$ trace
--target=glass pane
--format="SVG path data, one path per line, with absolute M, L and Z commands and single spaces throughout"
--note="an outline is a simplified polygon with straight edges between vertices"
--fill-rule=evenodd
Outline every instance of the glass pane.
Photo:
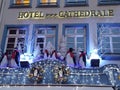
M 52 42 L 50 43 L 54 46 L 55 45 L 54 42 L 54 40 L 55 42 L 54 37 L 47 37 L 46 40 L 47 44 L 48 42 Z
M 48 0 L 41 0 L 41 3 L 48 3 Z
M 103 29 L 105 30 L 101 30 L 101 34 L 109 34 L 111 32 L 107 29 Z
M 110 43 L 104 43 L 103 41 L 102 48 L 110 48 Z
M 67 0 L 67 2 L 74 2 L 74 0 Z
M 26 30 L 19 30 L 19 34 L 25 34 Z
M 106 42 L 110 42 L 110 38 L 108 37 L 104 37 L 103 35 L 102 39 L 102 43 Z
M 37 38 L 37 42 L 44 42 L 44 38 Z
M 57 2 L 57 0 L 41 0 L 40 3 L 45 4 L 56 4 Z
M 23 3 L 26 4 L 30 4 L 30 0 L 24 0 Z
M 14 0 L 14 4 L 21 5 L 21 4 L 28 5 L 30 4 L 30 0 Z
M 52 2 L 56 3 L 58 1 L 56 0 L 50 0 L 50 2 Z
M 115 43 L 111 44 L 113 45 L 113 48 L 120 48 L 120 42 L 119 43 Z
M 38 31 L 37 29 L 37 34 L 45 34 L 45 29 L 39 29 Z
M 16 34 L 17 31 L 15 30 L 11 30 L 10 29 L 9 34 Z
M 21 1 L 23 0 L 16 0 L 16 4 L 21 4 Z
M 83 36 L 84 32 L 84 29 L 77 29 L 77 33 L 75 33 L 81 35 L 82 34 Z
M 120 42 L 120 37 L 112 37 L 112 42 Z
M 67 37 L 67 42 L 75 42 L 74 37 Z
M 112 34 L 120 34 L 120 28 L 114 28 L 111 30 Z
M 113 52 L 116 53 L 120 53 L 120 49 L 116 48 L 118 49 L 113 49 Z
M 7 44 L 7 48 L 14 48 L 14 44 Z
M 47 34 L 55 34 L 55 30 L 51 29 L 47 29 Z
M 120 2 L 120 0 L 100 0 L 100 2 Z
M 74 43 L 67 43 L 67 47 L 68 49 L 71 48 L 75 48 L 75 47 Z
M 77 43 L 77 48 L 85 49 L 84 48 L 84 43 Z
M 67 0 L 67 2 L 82 2 L 87 0 Z
M 8 43 L 10 43 L 13 42 L 11 43 L 15 42 L 15 38 L 8 38 Z
M 75 32 L 75 30 L 71 28 L 67 28 L 69 29 L 66 29 L 66 34 L 74 34 Z
M 24 44 L 25 38 L 18 38 L 18 42 L 23 42 Z
M 102 49 L 102 53 L 111 53 L 111 50 L 109 49 Z
M 84 37 L 77 37 L 77 42 L 84 42 Z
M 40 48 L 44 49 L 42 48 L 44 48 L 44 44 L 39 44 Z

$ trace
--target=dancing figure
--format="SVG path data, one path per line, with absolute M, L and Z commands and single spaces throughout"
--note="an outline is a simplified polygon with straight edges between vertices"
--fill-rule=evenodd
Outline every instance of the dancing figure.
M 49 53 L 47 49 L 45 49 L 44 52 L 44 59 L 48 59 L 49 57 Z
M 7 67 L 9 62 L 8 61 L 8 56 L 7 51 L 3 56 L 0 63 L 0 67 Z
M 12 54 L 11 59 L 10 67 L 15 68 L 20 67 L 20 55 L 18 50 L 16 49 L 18 48 L 15 48 Z
M 51 58 L 54 60 L 58 59 L 57 51 L 55 50 L 54 49 L 51 55 Z
M 81 51 L 79 58 L 81 67 L 84 68 L 86 67 L 86 53 L 83 52 L 85 51 Z
M 73 52 L 73 48 L 69 48 L 69 50 L 66 55 L 66 62 L 67 66 L 73 66 L 73 64 L 75 68 L 76 64 L 75 57 Z

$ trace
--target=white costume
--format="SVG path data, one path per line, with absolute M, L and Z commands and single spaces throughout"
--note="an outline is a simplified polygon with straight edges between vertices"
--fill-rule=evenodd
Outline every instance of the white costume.
M 13 68 L 17 68 L 21 65 L 17 65 L 17 60 L 19 64 L 20 64 L 18 60 L 19 60 L 19 52 L 15 49 L 12 54 L 11 59 L 10 67 Z
M 73 66 L 74 65 L 73 61 L 73 57 L 71 57 L 70 53 L 67 53 L 66 58 L 66 62 L 67 66 Z
M 50 58 L 48 50 L 45 50 L 44 53 L 44 59 L 49 59 Z
M 15 59 L 12 58 L 11 60 L 10 67 L 13 68 L 18 68 L 18 66 L 16 62 L 15 63 Z
M 85 65 L 83 61 L 83 57 L 80 57 L 79 61 L 80 60 L 79 62 L 81 67 L 84 68 L 85 68 Z
M 0 64 L 0 67 L 7 67 L 8 64 L 7 55 L 4 55 L 4 56 Z
M 54 50 L 51 57 L 52 60 L 56 60 L 57 58 L 57 52 Z
M 44 59 L 48 59 L 48 57 L 46 53 L 44 53 Z
M 56 52 L 54 52 L 51 58 L 54 60 L 56 60 L 57 59 L 55 53 Z

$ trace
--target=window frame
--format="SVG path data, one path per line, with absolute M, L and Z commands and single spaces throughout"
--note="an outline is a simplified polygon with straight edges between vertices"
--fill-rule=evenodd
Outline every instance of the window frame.
M 48 4 L 43 4 L 39 1 L 41 0 L 37 0 L 37 8 L 46 8 L 59 7 L 60 5 L 60 0 L 57 0 L 56 4 L 50 4 L 48 1 Z
M 66 35 L 66 31 L 65 31 L 68 26 L 68 28 L 71 27 L 76 27 L 81 28 L 85 28 L 86 32 L 85 30 L 84 35 L 83 37 L 85 37 L 84 40 L 85 38 L 84 42 L 85 40 L 84 45 L 85 45 L 84 48 L 82 48 L 85 52 L 89 53 L 90 51 L 89 52 L 89 48 L 88 44 L 89 46 L 89 41 L 88 36 L 89 38 L 88 32 L 89 34 L 88 25 L 89 24 L 84 23 L 86 24 L 64 24 L 63 27 L 63 32 L 62 30 L 63 35 L 67 38 L 67 36 L 74 37 L 72 36 L 77 36 L 74 38 L 76 41 L 77 37 L 81 37 L 83 34 L 81 35 L 82 34 L 78 35 L 80 34 L 74 35 L 69 35 L 71 34 Z M 75 47 L 76 52 L 77 50 Z M 77 44 L 78 43 L 74 44 L 77 45 Z M 78 46 L 74 46 L 76 47 Z M 75 32 L 76 32 L 76 31 L 75 30 Z
M 15 38 L 14 46 L 15 45 L 13 48 L 14 50 L 14 47 L 19 43 L 15 42 L 19 39 L 18 38 L 23 38 L 23 36 L 25 41 L 24 42 L 25 47 L 24 48 L 25 53 L 24 51 L 25 54 L 27 50 L 27 45 L 26 47 L 28 39 L 29 28 L 28 30 L 29 26 L 30 25 L 25 24 L 27 25 L 5 25 L 4 32 L 3 31 L 2 41 L 1 48 L 3 52 L 6 52 L 7 48 L 7 46 L 9 43 L 8 42 L 8 38 Z M 16 28 L 16 34 L 11 34 L 10 35 L 9 30 L 11 30 L 14 29 L 15 30 Z M 19 29 L 20 30 L 24 30 L 22 29 L 26 30 L 26 31 L 24 35 L 19 33 Z M 18 37 L 16 39 L 16 36 Z M 18 35 L 19 34 L 19 36 L 17 36 Z M 12 48 L 11 49 L 12 51 Z
M 99 49 L 99 55 L 103 58 L 101 59 L 108 60 L 119 60 L 120 56 L 120 53 L 117 53 L 113 52 L 114 47 L 113 46 L 114 41 L 113 43 L 112 39 L 114 37 L 119 37 L 120 34 L 115 35 L 110 33 L 108 34 L 104 34 L 103 33 L 101 37 L 100 35 L 100 30 L 99 30 L 102 26 L 102 24 L 105 28 L 110 27 L 110 28 L 115 27 L 120 27 L 120 23 L 98 23 L 98 31 L 97 29 L 98 36 L 98 47 L 102 47 L 101 43 L 100 45 L 101 42 L 99 40 L 100 40 L 100 36 L 102 39 L 102 37 L 103 36 L 107 36 L 110 40 L 109 44 L 110 48 L 107 48 L 112 52 L 107 52 L 107 53 L 100 51 L 103 49 Z
M 83 1 L 85 2 L 81 1 L 77 1 L 75 2 L 73 1 L 74 2 L 69 2 L 66 0 L 65 1 L 65 7 L 71 7 L 75 6 L 73 7 L 78 6 L 88 6 L 88 0 Z
M 32 6 L 32 0 L 30 0 L 30 1 L 29 5 L 19 4 L 21 5 L 14 4 L 14 0 L 10 0 L 10 4 L 9 8 L 31 8 Z
M 120 1 L 111 1 L 113 2 L 106 0 L 98 0 L 98 4 L 99 6 L 108 5 L 120 5 Z
M 32 34 L 32 38 L 34 39 L 34 42 L 31 48 L 33 52 L 37 43 L 35 41 L 37 38 L 38 37 L 44 37 L 46 42 L 44 42 L 44 46 L 48 45 L 47 44 L 47 38 L 55 36 L 54 37 L 54 46 L 57 51 L 58 47 L 58 25 L 56 24 L 34 24 L 33 27 L 34 28 Z M 39 35 L 35 32 L 38 31 L 36 30 L 40 28 L 44 28 L 43 29 L 46 30 L 44 33 L 45 34 L 39 34 Z M 54 34 L 55 35 L 51 34 L 48 34 L 47 32 L 48 29 L 50 28 L 54 28 L 55 29 Z M 38 36 L 35 37 L 36 33 L 38 35 Z M 47 30 L 46 29 L 45 28 L 47 28 Z M 44 47 L 43 46 L 43 48 L 44 48 Z

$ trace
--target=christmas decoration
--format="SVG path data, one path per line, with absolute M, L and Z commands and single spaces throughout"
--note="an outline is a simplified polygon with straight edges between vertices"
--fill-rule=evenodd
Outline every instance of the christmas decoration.
M 39 45 L 37 45 L 34 51 L 34 58 L 36 58 L 40 56 L 41 54 L 41 49 Z
M 0 59 L 1 59 L 3 54 L 1 48 L 0 49 Z
M 43 77 L 43 73 L 44 71 L 42 67 L 38 66 L 37 67 L 33 67 L 30 69 L 29 78 L 35 82 L 37 82 L 41 81 Z
M 119 66 L 115 64 L 111 64 L 103 66 L 104 67 L 86 68 L 83 69 L 79 68 L 67 67 L 63 62 L 56 60 L 44 60 L 44 59 L 37 62 L 31 64 L 30 67 L 31 68 L 0 68 L 0 84 L 3 85 L 33 85 L 31 84 L 37 85 L 41 84 L 42 85 L 58 85 L 58 84 L 62 86 L 63 85 L 76 85 L 93 86 L 120 86 L 120 79 L 119 81 L 120 73 L 120 68 Z
M 120 74 L 118 77 L 119 81 L 120 79 Z
M 0 65 L 1 68 L 5 67 L 3 68 L 8 67 L 9 64 L 8 59 L 8 53 L 6 52 L 3 56 L 3 58 L 1 58 Z
M 53 70 L 54 75 L 55 83 L 65 83 L 67 81 L 68 77 L 68 76 L 70 73 L 70 72 L 69 68 L 65 67 L 65 65 L 61 65 L 63 66 L 55 66 Z
M 65 36 L 62 36 L 62 38 L 59 48 L 61 55 L 60 59 L 61 58 L 63 60 L 66 54 L 66 50 L 67 52 L 66 47 L 66 40 Z

